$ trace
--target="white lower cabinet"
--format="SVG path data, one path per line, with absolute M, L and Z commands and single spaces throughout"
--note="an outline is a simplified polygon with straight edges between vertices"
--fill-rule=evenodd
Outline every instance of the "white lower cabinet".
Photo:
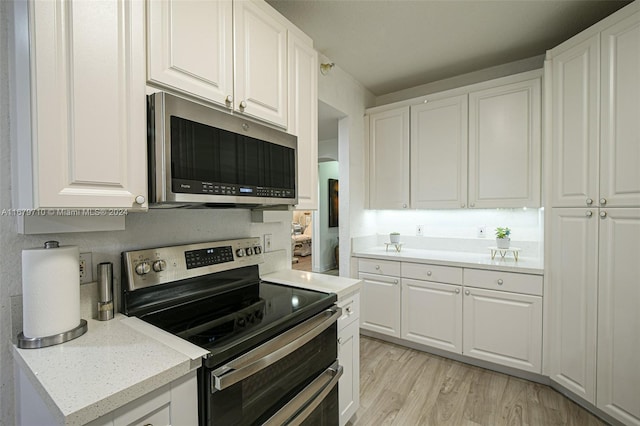
M 462 309 L 461 286 L 402 278 L 402 319 L 401 324 L 402 338 L 408 340 L 457 353 L 462 353 Z
M 344 426 L 353 416 L 359 407 L 359 393 L 360 389 L 359 382 L 359 357 L 360 353 L 359 342 L 359 332 L 360 298 L 359 293 L 338 301 L 337 305 L 342 309 L 342 315 L 338 320 L 338 359 L 339 363 L 343 368 L 343 374 L 339 380 L 338 386 L 339 402 L 339 422 L 340 426 Z
M 464 314 L 464 328 L 463 351 L 464 355 L 503 365 L 537 373 L 541 373 L 542 349 L 542 297 L 507 292 L 465 287 L 463 308 Z
M 362 313 L 361 328 L 474 358 L 530 372 L 542 373 L 542 276 L 538 275 L 404 262 L 376 261 L 369 259 L 359 259 L 360 278 L 364 280 L 362 297 Z M 396 285 L 397 276 L 381 275 L 370 273 L 377 270 L 389 274 L 401 270 L 401 286 Z

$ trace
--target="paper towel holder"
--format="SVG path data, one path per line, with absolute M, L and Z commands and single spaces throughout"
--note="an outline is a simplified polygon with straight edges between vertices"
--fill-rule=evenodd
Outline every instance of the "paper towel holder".
M 81 318 L 78 326 L 70 330 L 57 334 L 48 336 L 31 338 L 25 336 L 23 332 L 20 332 L 17 337 L 17 347 L 23 349 L 33 349 L 51 346 L 63 343 L 74 339 L 86 333 L 88 329 L 87 321 Z M 59 243 L 56 241 L 47 241 L 44 245 L 44 249 L 50 249 L 59 248 Z
M 73 329 L 65 332 L 54 335 L 42 337 L 31 338 L 24 336 L 22 331 L 18 335 L 17 347 L 23 349 L 33 349 L 51 346 L 63 343 L 74 339 L 84 334 L 88 329 L 86 320 L 81 319 L 79 325 Z

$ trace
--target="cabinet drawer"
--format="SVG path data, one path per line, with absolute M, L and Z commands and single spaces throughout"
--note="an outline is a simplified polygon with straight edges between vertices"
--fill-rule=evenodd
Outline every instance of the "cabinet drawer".
M 455 284 L 462 284 L 463 280 L 463 273 L 462 268 L 434 265 L 402 262 L 401 269 L 402 277 L 428 281 Z
M 338 329 L 339 331 L 348 325 L 353 321 L 359 318 L 360 314 L 360 298 L 359 294 L 356 294 L 343 300 L 337 302 L 337 304 L 342 310 L 342 316 L 338 320 Z
M 474 287 L 518 293 L 542 296 L 543 292 L 543 277 L 538 275 L 525 274 L 495 271 L 471 269 L 464 268 L 464 285 Z
M 360 259 L 358 264 L 359 272 L 364 272 L 368 273 L 385 275 L 400 276 L 400 262 L 392 261 L 381 260 L 371 259 Z

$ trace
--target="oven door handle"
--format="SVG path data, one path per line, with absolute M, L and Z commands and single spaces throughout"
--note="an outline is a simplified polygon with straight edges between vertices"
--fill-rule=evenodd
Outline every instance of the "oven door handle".
M 211 392 L 219 391 L 229 387 L 273 364 L 303 346 L 335 323 L 342 313 L 341 309 L 334 306 L 311 318 L 239 357 L 212 371 L 212 387 Z
M 343 367 L 336 362 L 322 373 L 301 391 L 283 407 L 264 423 L 263 426 L 276 426 L 284 425 L 293 426 L 300 425 L 320 404 L 333 389 L 337 384 L 343 373 Z

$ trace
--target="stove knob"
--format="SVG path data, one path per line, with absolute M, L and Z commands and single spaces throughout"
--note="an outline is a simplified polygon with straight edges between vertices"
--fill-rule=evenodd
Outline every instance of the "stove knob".
M 261 246 L 257 246 L 255 247 L 254 248 L 254 253 L 257 254 L 261 254 L 262 251 Z
M 150 272 L 151 269 L 149 263 L 145 262 L 143 262 L 135 266 L 135 272 L 139 275 L 144 275 Z
M 241 248 L 239 249 L 237 249 L 236 254 L 239 257 L 244 257 L 245 253 L 245 249 Z
M 247 248 L 246 249 L 246 254 L 249 256 L 254 254 L 253 248 L 249 247 Z
M 166 268 L 166 261 L 162 260 L 158 260 L 154 262 L 152 267 L 155 272 L 160 272 L 165 270 Z

